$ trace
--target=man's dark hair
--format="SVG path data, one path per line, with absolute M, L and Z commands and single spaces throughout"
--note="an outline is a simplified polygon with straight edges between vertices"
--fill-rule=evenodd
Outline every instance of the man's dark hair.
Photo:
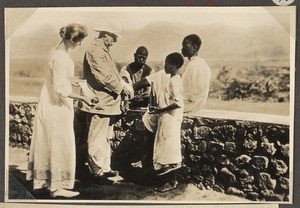
M 184 61 L 184 60 L 181 54 L 176 52 L 170 54 L 166 57 L 166 61 L 167 59 L 171 64 L 175 64 L 176 68 L 178 69 L 183 65 Z
M 189 40 L 192 44 L 192 45 L 196 45 L 198 47 L 198 51 L 200 48 L 202 43 L 201 39 L 198 35 L 194 34 L 191 34 L 187 36 L 183 39 Z
M 137 48 L 136 53 L 146 52 L 147 56 L 148 54 L 148 50 L 145 46 L 141 46 Z

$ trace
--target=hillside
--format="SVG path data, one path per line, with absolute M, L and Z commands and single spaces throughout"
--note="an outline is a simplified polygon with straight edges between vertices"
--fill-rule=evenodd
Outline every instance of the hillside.
M 154 22 L 146 26 L 139 30 L 125 30 L 123 34 L 124 38 L 111 48 L 117 62 L 122 63 L 127 63 L 133 60 L 133 54 L 136 48 L 141 45 L 145 45 L 149 50 L 149 56 L 148 61 L 152 63 L 160 63 L 169 52 L 181 50 L 181 44 L 183 37 L 191 33 L 195 33 L 200 35 L 203 43 L 201 48 L 200 55 L 204 57 L 213 68 L 228 65 L 236 66 L 248 63 L 251 64 L 255 63 L 270 62 L 281 60 L 281 65 L 288 65 L 290 35 L 279 25 L 272 24 L 268 25 L 259 25 L 255 27 L 240 27 L 229 25 L 206 25 L 201 27 L 197 26 L 163 22 Z M 53 27 L 46 25 L 44 27 L 35 29 L 37 31 L 20 36 L 16 35 L 12 36 L 10 44 L 11 48 L 10 59 L 10 76 L 22 76 L 24 75 L 42 77 L 47 67 L 47 59 L 52 49 L 59 43 L 60 39 Z M 82 46 L 78 49 L 70 52 L 77 65 L 77 70 L 81 70 L 81 64 L 84 53 L 92 39 L 94 39 L 97 34 L 90 29 L 88 38 L 82 42 Z

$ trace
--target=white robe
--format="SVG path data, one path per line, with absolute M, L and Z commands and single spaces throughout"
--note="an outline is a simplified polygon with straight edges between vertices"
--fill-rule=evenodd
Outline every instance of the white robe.
M 72 91 L 72 87 L 70 79 L 74 74 L 74 64 L 68 53 L 62 50 L 55 50 L 52 54 L 50 59 L 48 75 L 42 89 L 36 112 L 33 133 L 30 150 L 27 177 L 26 175 L 27 180 L 33 179 L 33 189 L 39 189 L 45 187 L 52 191 L 61 188 L 72 189 L 74 185 L 75 173 L 75 139 L 73 127 L 74 110 L 73 109 L 73 100 L 67 97 Z
M 182 76 L 182 80 L 184 88 L 183 94 L 184 98 L 184 106 L 185 104 L 184 112 L 191 113 L 198 113 L 202 108 L 206 101 L 208 97 L 209 89 L 209 83 L 211 75 L 211 71 L 208 65 L 204 59 L 197 56 L 193 56 L 190 60 L 185 66 L 181 68 L 179 72 Z
M 183 90 L 182 81 L 180 75 L 175 75 L 169 79 L 163 87 L 159 95 L 158 100 L 158 107 L 162 108 L 166 107 L 174 103 L 181 107 L 179 108 L 158 114 L 158 122 L 154 145 L 154 153 L 153 157 L 154 163 L 154 167 L 156 170 L 161 168 L 164 165 L 181 163 L 182 159 L 181 150 L 181 125 L 183 117 L 183 99 L 182 94 Z

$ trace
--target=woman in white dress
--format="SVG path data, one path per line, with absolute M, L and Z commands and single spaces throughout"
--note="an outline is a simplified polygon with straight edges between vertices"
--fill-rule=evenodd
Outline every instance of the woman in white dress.
M 78 195 L 80 193 L 67 189 L 73 189 L 75 178 L 75 139 L 73 127 L 73 119 L 74 115 L 73 104 L 73 99 L 82 100 L 88 104 L 93 105 L 92 99 L 75 94 L 72 90 L 71 78 L 74 76 L 74 63 L 68 53 L 69 49 L 73 49 L 80 45 L 81 41 L 87 36 L 87 29 L 83 25 L 75 24 L 70 24 L 61 28 L 59 33 L 62 38 L 62 40 L 51 55 L 49 65 L 48 75 L 42 89 L 39 101 L 37 107 L 29 157 L 28 171 L 26 176 L 27 180 L 33 180 L 33 189 L 47 188 L 50 192 L 51 197 L 65 197 L 70 198 Z

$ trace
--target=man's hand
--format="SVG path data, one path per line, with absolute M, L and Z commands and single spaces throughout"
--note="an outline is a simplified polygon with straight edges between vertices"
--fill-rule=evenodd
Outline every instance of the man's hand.
M 121 99 L 124 100 L 128 100 L 130 96 L 130 92 L 127 90 L 123 88 L 123 89 L 120 94 L 121 95 Z
M 83 101 L 88 105 L 93 107 L 94 106 L 98 103 L 99 103 L 99 98 L 97 97 L 90 98 L 88 97 L 84 97 Z
M 121 112 L 124 114 L 126 114 L 129 109 L 129 102 L 127 101 L 122 101 L 121 104 L 120 109 L 121 107 Z
M 161 108 L 160 108 L 156 106 L 150 106 L 149 109 L 149 114 L 159 114 L 161 112 Z

